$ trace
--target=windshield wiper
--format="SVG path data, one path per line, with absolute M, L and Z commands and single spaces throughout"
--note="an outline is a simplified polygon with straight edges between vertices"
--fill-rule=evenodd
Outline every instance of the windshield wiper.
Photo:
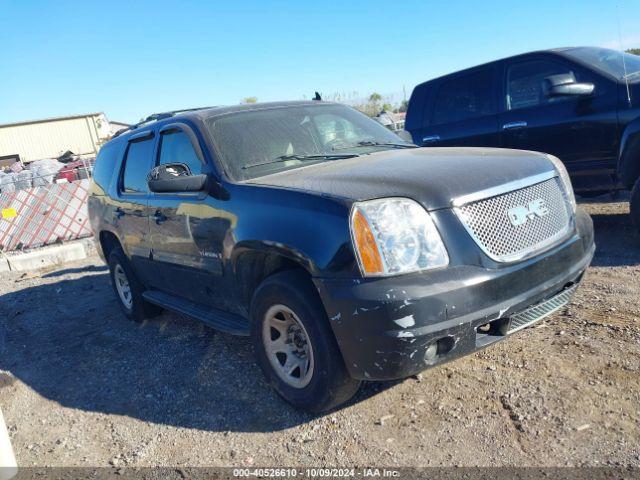
M 622 77 L 623 80 L 625 80 L 640 74 L 640 70 L 638 71 L 632 72 L 627 74 Z
M 381 142 L 374 141 L 365 140 L 353 144 L 338 146 L 335 147 L 331 150 L 340 150 L 352 148 L 374 146 L 387 146 L 397 148 L 418 148 L 416 145 L 408 143 Z
M 322 154 L 304 155 L 290 154 L 288 155 L 282 155 L 271 160 L 264 162 L 246 165 L 240 167 L 244 170 L 255 167 L 260 166 L 284 162 L 290 160 L 298 160 L 302 161 L 322 159 L 333 160 L 345 159 L 359 156 L 356 154 Z

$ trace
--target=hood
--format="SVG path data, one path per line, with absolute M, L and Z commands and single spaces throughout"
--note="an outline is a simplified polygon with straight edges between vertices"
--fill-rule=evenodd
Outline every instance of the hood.
M 389 150 L 347 159 L 324 162 L 253 179 L 245 183 L 266 185 L 301 190 L 319 194 L 344 198 L 356 201 L 384 197 L 407 197 L 419 201 L 428 209 L 448 208 L 455 198 L 553 170 L 553 164 L 541 153 L 527 151 L 485 148 L 416 148 L 401 150 Z

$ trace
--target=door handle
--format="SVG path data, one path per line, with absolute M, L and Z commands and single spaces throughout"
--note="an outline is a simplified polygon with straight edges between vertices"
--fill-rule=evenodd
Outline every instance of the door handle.
M 516 121 L 512 122 L 509 122 L 504 124 L 502 127 L 503 130 L 510 130 L 523 128 L 527 127 L 527 122 L 525 121 Z
M 431 136 L 426 136 L 422 138 L 423 143 L 428 143 L 438 141 L 440 140 L 440 136 L 438 135 L 429 135 Z
M 165 221 L 167 220 L 167 218 L 162 212 L 158 211 L 156 211 L 153 217 L 155 221 L 156 224 L 159 225 Z
M 115 212 L 115 217 L 118 219 L 122 218 L 126 214 L 120 207 L 116 208 L 114 214 Z

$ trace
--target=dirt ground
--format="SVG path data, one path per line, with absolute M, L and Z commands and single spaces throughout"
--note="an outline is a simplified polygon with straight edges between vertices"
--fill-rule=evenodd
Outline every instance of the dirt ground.
M 129 322 L 120 313 L 108 281 L 106 268 L 97 258 L 66 265 L 57 271 L 3 273 L 0 277 L 0 402 L 20 466 L 316 466 L 491 466 L 640 465 L 640 237 L 630 225 L 626 203 L 584 205 L 594 218 L 598 248 L 591 268 L 571 305 L 543 322 L 481 352 L 395 384 L 367 384 L 350 405 L 328 415 L 314 416 L 294 411 L 269 389 L 253 359 L 249 339 L 221 334 L 187 318 L 169 313 L 142 325 Z

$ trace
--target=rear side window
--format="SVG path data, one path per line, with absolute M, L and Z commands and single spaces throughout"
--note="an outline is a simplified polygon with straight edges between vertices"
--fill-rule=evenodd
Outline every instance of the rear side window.
M 176 130 L 164 133 L 161 135 L 161 141 L 159 165 L 174 163 L 182 163 L 187 165 L 190 169 L 193 175 L 198 175 L 202 173 L 202 163 L 196 153 L 186 133 L 180 130 Z
M 523 108 L 534 107 L 551 103 L 555 103 L 573 99 L 569 96 L 563 97 L 548 98 L 544 95 L 543 86 L 545 78 L 553 75 L 562 74 L 568 74 L 578 81 L 576 73 L 568 67 L 560 63 L 544 60 L 536 60 L 514 64 L 509 67 L 507 77 L 507 110 L 513 110 Z
M 144 193 L 148 192 L 147 180 L 146 178 L 151 168 L 151 161 L 153 154 L 153 148 L 154 144 L 153 139 L 147 139 L 129 143 L 126 156 L 122 182 L 122 190 L 127 193 Z
M 94 182 L 103 192 L 107 191 L 117 163 L 119 155 L 122 150 L 122 145 L 119 141 L 115 143 L 108 143 L 101 148 L 97 156 L 93 172 Z
M 488 69 L 475 72 L 448 80 L 441 84 L 436 95 L 432 117 L 432 124 L 441 124 L 455 122 L 496 113 L 495 103 L 493 99 L 493 93 L 492 70 Z

